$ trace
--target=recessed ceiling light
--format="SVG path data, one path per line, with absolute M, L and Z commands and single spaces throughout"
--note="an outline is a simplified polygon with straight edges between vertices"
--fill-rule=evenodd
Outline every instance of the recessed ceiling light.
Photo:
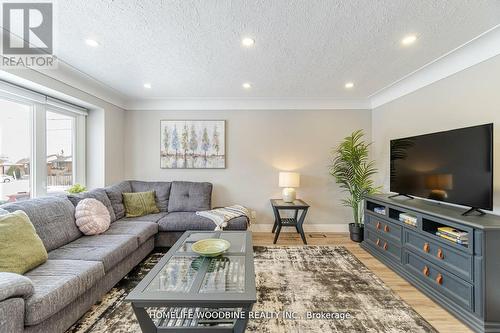
M 348 82 L 345 84 L 345 88 L 348 89 L 350 89 L 354 87 L 354 83 L 352 82 Z
M 243 38 L 242 41 L 242 45 L 246 47 L 250 47 L 254 45 L 255 44 L 255 40 L 251 38 L 246 37 L 248 38 Z
M 151 87 L 153 86 L 149 83 L 144 83 L 144 88 L 149 89 L 153 88 Z
M 412 34 L 413 35 L 408 35 L 401 40 L 401 44 L 405 46 L 408 46 L 412 44 L 417 40 L 417 36 Z
M 242 86 L 244 89 L 250 89 L 252 87 L 250 83 L 246 82 L 247 83 L 243 83 Z
M 100 45 L 96 40 L 92 39 L 86 39 L 85 41 L 88 46 L 94 47 L 98 47 Z

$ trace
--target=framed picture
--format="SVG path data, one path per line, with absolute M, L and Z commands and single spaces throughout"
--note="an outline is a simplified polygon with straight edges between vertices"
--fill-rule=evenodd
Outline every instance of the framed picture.
M 161 131 L 160 154 L 161 168 L 166 169 L 214 169 L 225 168 L 225 120 L 161 120 Z

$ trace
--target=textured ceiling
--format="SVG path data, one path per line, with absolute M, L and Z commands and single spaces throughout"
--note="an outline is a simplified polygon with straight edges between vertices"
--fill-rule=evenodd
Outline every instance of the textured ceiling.
M 57 2 L 58 45 L 56 53 L 62 60 L 132 99 L 155 98 L 311 98 L 352 99 L 365 98 L 500 23 L 500 1 L 494 0 L 293 0 L 227 0 L 170 1 L 160 0 L 137 1 L 127 0 L 65 0 Z M 400 41 L 407 33 L 416 33 L 420 39 L 412 47 L 402 47 Z M 249 49 L 241 47 L 240 41 L 245 35 L 256 39 L 255 47 Z M 101 44 L 98 48 L 91 48 L 83 42 L 88 38 L 93 38 Z M 345 81 L 353 81 L 356 87 L 351 90 L 344 89 Z M 242 82 L 251 82 L 253 86 L 250 90 L 241 89 Z M 154 87 L 150 90 L 144 90 L 143 82 L 150 82 Z

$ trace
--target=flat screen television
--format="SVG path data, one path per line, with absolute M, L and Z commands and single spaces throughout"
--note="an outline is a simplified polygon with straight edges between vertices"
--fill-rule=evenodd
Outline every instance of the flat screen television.
M 493 210 L 493 124 L 483 125 L 392 140 L 390 144 L 390 191 L 404 195 L 413 196 L 482 209 Z

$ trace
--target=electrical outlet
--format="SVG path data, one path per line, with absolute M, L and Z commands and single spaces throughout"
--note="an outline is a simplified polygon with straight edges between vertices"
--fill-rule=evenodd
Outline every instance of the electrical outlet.
M 257 214 L 255 210 L 252 210 L 251 213 L 251 219 L 255 220 L 257 216 Z

